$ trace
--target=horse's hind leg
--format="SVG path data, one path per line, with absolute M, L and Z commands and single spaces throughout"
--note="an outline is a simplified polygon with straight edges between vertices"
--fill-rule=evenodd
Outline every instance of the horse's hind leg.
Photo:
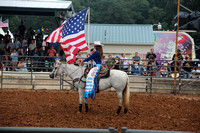
M 119 105 L 117 110 L 117 114 L 119 114 L 121 110 L 122 103 L 123 95 L 122 97 L 122 92 L 117 92 L 117 94 L 119 101 Z

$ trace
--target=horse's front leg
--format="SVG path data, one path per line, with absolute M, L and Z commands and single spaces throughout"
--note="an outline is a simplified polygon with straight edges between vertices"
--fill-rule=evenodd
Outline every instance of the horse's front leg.
M 79 96 L 79 112 L 82 112 L 82 108 L 83 100 L 84 89 L 80 88 L 78 88 Z

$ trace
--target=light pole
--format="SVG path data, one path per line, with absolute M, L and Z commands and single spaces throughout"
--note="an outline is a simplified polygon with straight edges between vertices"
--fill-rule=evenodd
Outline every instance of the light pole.
M 162 26 L 160 22 L 157 23 L 159 24 L 153 24 L 153 28 L 155 26 L 157 26 L 157 29 L 160 30 L 162 29 Z

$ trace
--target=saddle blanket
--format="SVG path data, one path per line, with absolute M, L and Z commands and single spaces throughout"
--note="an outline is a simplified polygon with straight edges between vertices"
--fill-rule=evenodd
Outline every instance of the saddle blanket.
M 97 66 L 91 69 L 87 76 L 86 80 L 86 84 L 84 96 L 85 98 L 89 97 L 93 99 L 95 98 L 95 90 L 97 86 L 97 76 L 100 71 L 101 67 L 101 65 L 97 65 Z

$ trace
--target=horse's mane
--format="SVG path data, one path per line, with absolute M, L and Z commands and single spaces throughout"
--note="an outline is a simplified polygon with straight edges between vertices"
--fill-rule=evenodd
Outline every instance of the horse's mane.
M 73 66 L 85 69 L 86 68 L 82 66 L 78 66 L 74 64 L 75 63 L 70 64 L 66 62 L 61 62 L 61 64 L 68 65 L 73 65 Z

